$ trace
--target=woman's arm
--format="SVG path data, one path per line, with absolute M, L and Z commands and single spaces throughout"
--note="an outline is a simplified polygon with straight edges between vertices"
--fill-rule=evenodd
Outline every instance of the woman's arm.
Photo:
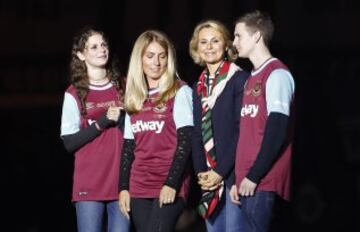
M 109 127 L 113 122 L 106 117 L 106 115 L 104 115 L 101 119 L 94 123 L 89 126 L 89 127 L 81 129 L 77 132 L 73 134 L 65 135 L 62 136 L 63 142 L 65 148 L 69 153 L 73 153 L 74 152 L 86 144 L 90 142 L 102 133 L 102 129 L 103 130 Z
M 174 156 L 173 161 L 166 180 L 164 184 L 176 190 L 178 190 L 178 189 L 182 182 L 182 179 L 184 171 L 191 152 L 191 140 L 193 128 L 192 126 L 184 126 L 186 127 L 179 128 L 177 131 L 177 147 Z
M 63 141 L 65 148 L 69 152 L 74 152 L 78 149 L 91 141 L 95 138 L 100 135 L 102 130 L 108 127 L 112 124 L 112 121 L 108 119 L 105 115 L 96 122 L 92 124 L 86 128 L 81 128 L 80 125 L 81 115 L 76 101 L 74 97 L 70 94 L 66 92 L 64 96 L 64 100 L 62 112 L 61 127 L 61 137 Z
M 134 139 L 124 139 L 121 158 L 120 170 L 119 187 L 119 191 L 125 190 L 129 190 L 129 183 L 131 167 L 132 163 L 134 159 L 135 141 Z
M 201 172 L 207 171 L 207 167 L 206 162 L 205 153 L 203 145 L 201 127 L 201 104 L 200 99 L 197 93 L 196 92 L 196 85 L 195 83 L 193 90 L 193 108 L 194 126 L 192 138 L 192 157 L 194 169 L 196 175 Z

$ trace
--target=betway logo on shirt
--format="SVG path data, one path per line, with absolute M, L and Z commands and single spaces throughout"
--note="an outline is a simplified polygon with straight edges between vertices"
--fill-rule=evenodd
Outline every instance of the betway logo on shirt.
M 246 104 L 242 107 L 241 112 L 241 116 L 243 117 L 249 115 L 250 117 L 254 117 L 256 116 L 258 112 L 259 106 L 254 104 Z
M 145 131 L 156 131 L 154 132 L 158 134 L 161 133 L 165 122 L 163 121 L 149 121 L 145 122 L 141 120 L 137 121 L 136 122 L 136 123 L 131 125 L 133 133 L 135 133 Z

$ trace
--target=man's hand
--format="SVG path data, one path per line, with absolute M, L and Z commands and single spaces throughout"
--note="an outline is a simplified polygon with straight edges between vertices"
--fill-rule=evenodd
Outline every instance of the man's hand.
M 257 186 L 257 184 L 251 181 L 245 177 L 241 182 L 240 185 L 239 190 L 239 194 L 240 196 L 244 196 L 248 197 L 249 196 L 253 196 L 255 192 L 255 190 Z
M 236 185 L 235 184 L 233 185 L 232 186 L 230 190 L 230 193 L 229 193 L 231 201 L 235 204 L 239 205 L 241 204 L 239 195 L 237 189 Z

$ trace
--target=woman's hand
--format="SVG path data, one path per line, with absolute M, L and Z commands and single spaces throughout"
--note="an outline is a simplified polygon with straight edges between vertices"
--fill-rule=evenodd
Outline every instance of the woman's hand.
M 174 202 L 175 200 L 176 194 L 176 190 L 166 185 L 164 185 L 161 190 L 160 193 L 159 198 L 159 202 L 160 208 L 161 208 L 163 204 L 170 204 Z
M 123 109 L 122 107 L 110 106 L 107 111 L 107 114 L 106 115 L 108 119 L 113 121 L 116 122 L 119 120 L 121 113 L 121 109 Z
M 198 183 L 200 186 L 202 190 L 212 191 L 218 188 L 223 184 L 222 180 L 223 180 L 222 176 L 221 176 L 213 170 L 209 170 L 211 171 L 204 172 L 200 172 L 198 175 Z
M 119 204 L 120 210 L 124 216 L 128 219 L 130 219 L 129 213 L 130 211 L 130 195 L 128 190 L 122 190 L 119 194 Z

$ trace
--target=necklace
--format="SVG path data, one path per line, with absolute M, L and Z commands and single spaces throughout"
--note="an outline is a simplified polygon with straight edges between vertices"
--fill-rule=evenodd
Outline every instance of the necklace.
M 89 85 L 97 87 L 102 87 L 107 85 L 110 81 L 108 78 L 105 78 L 101 80 L 93 80 L 89 81 Z

